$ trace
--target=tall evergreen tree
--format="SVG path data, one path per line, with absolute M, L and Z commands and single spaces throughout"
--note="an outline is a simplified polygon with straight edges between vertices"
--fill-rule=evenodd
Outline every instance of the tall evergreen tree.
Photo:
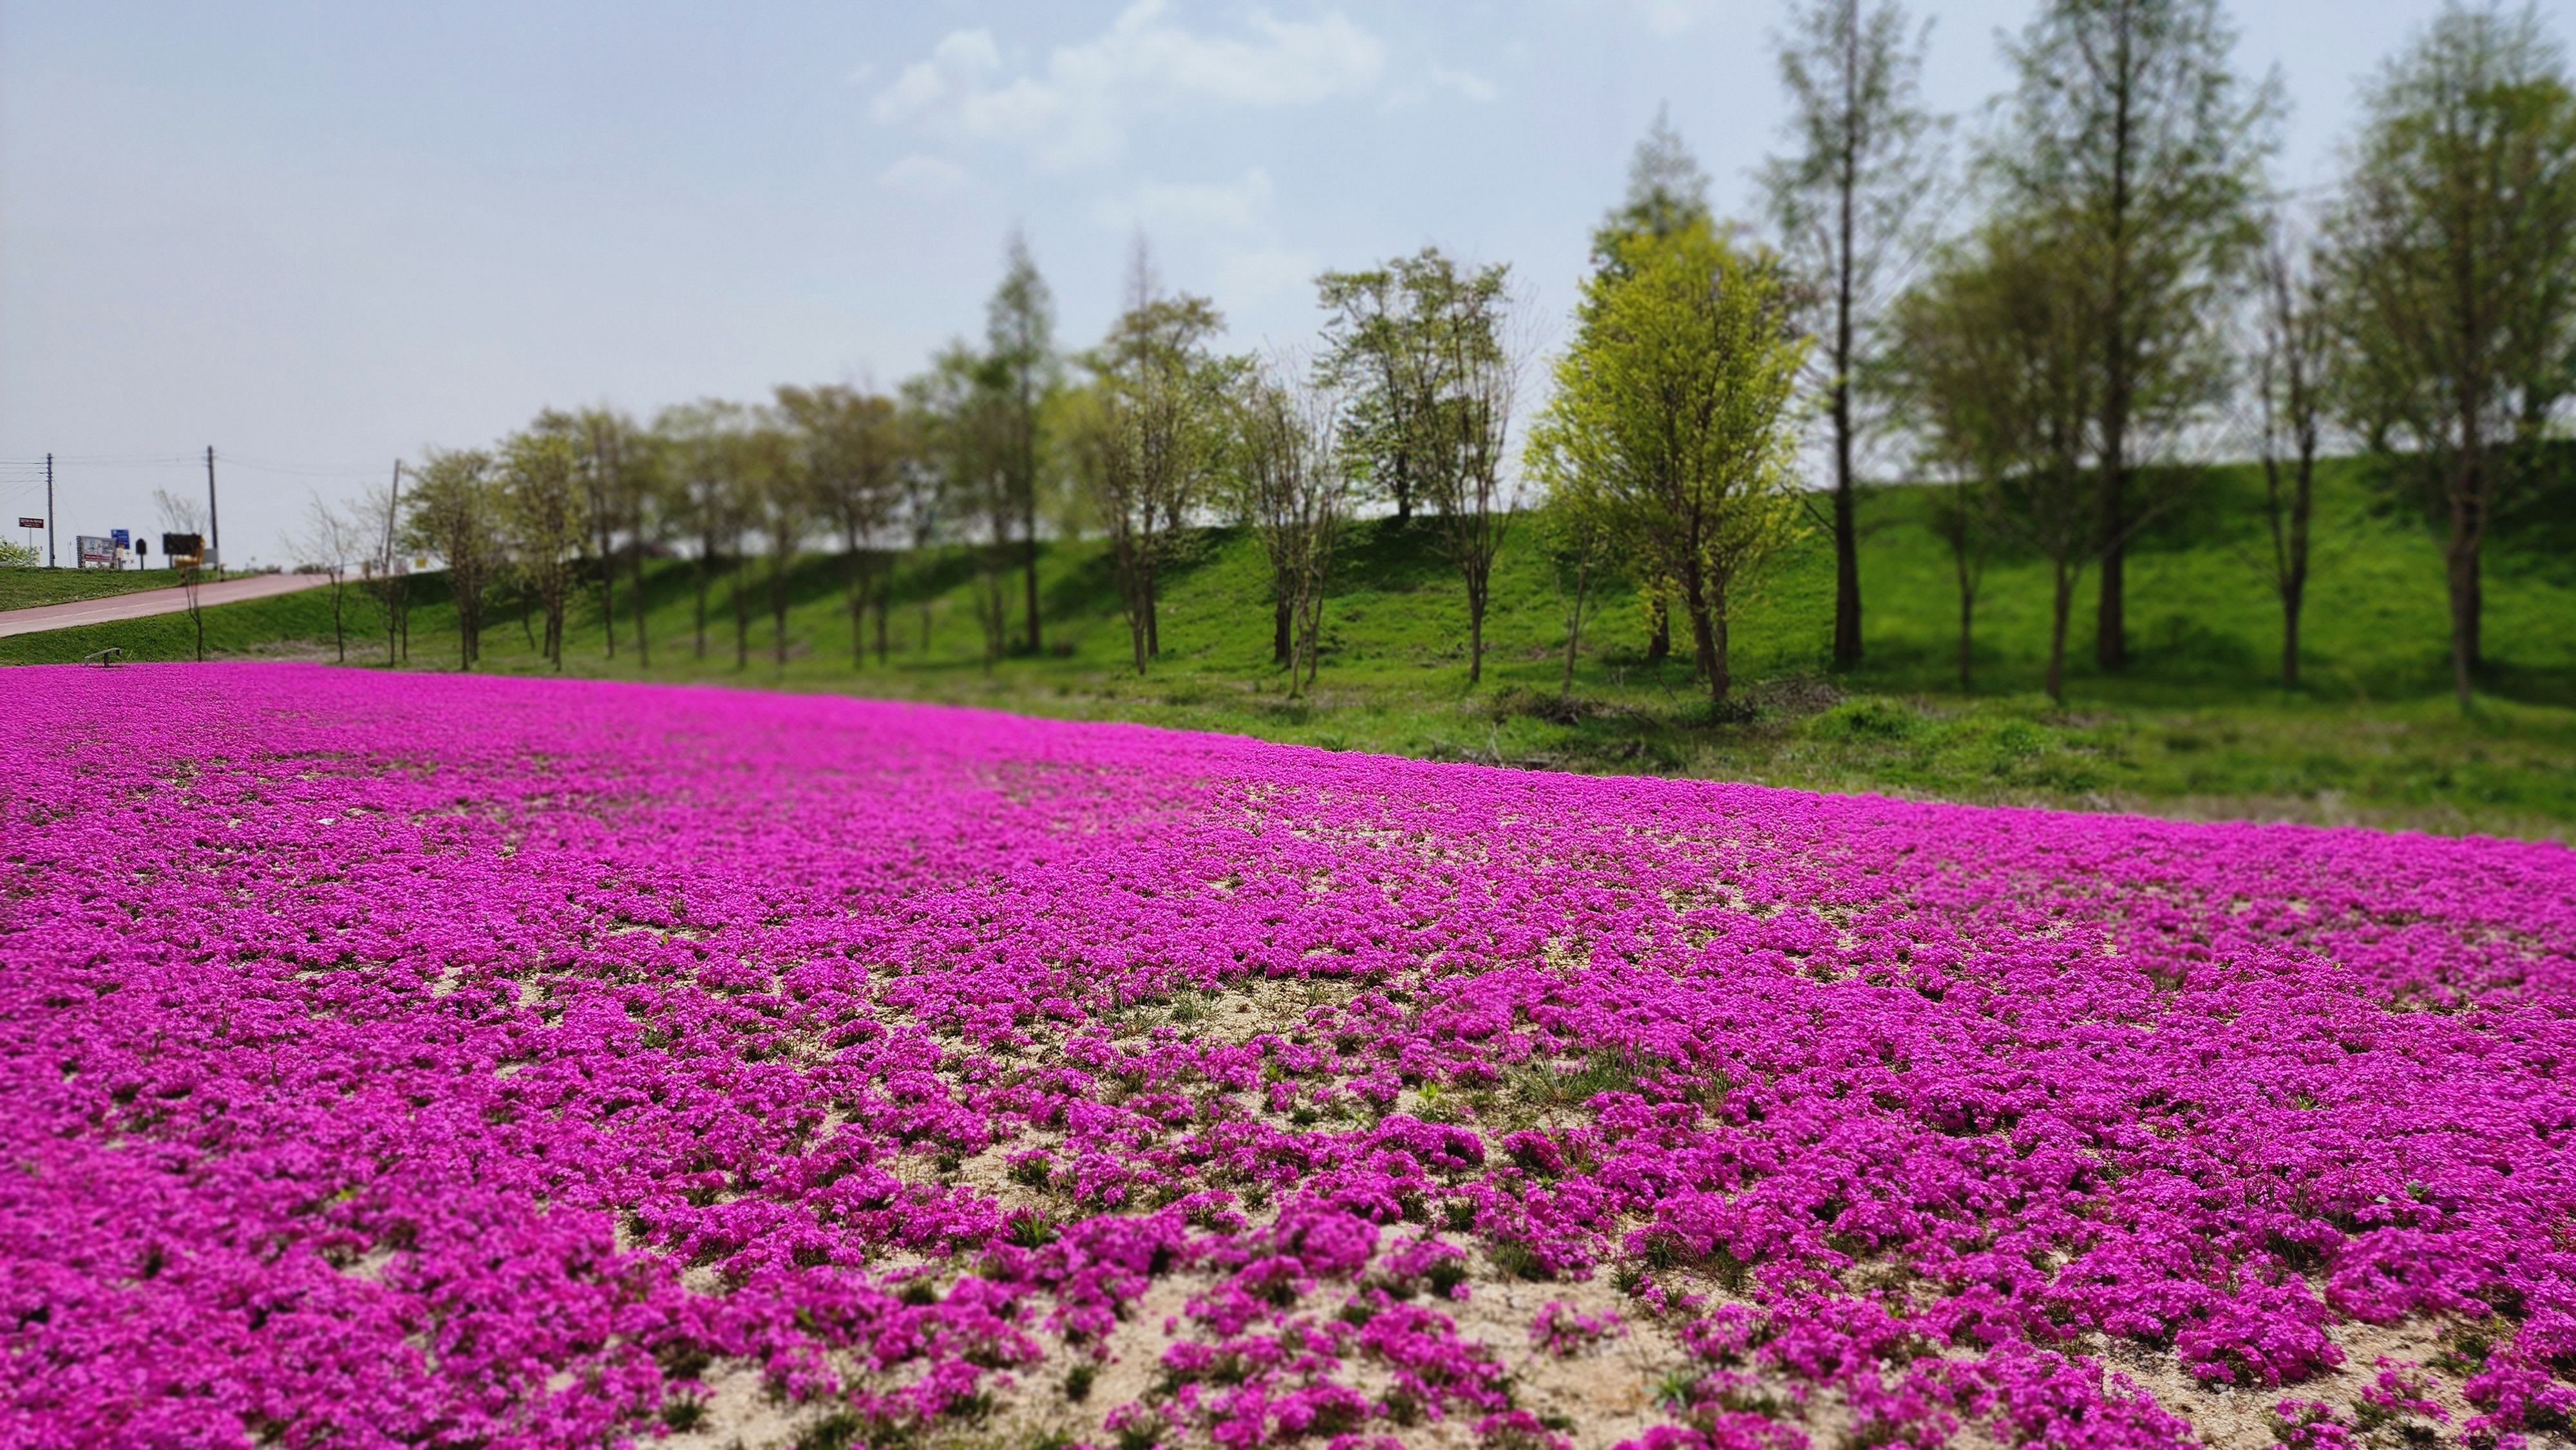
M 1024 232 L 1014 229 L 1007 240 L 1005 274 L 988 304 L 986 358 L 990 387 L 996 392 L 994 462 L 1002 470 L 1004 494 L 1018 524 L 1025 599 L 1026 647 L 1032 655 L 1043 650 L 1038 573 L 1037 521 L 1043 422 L 1048 398 L 1058 384 L 1062 367 L 1053 340 L 1054 304 L 1051 291 L 1038 270 Z

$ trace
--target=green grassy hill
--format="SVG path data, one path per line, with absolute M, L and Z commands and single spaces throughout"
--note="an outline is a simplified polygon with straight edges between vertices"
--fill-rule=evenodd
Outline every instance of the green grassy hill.
M 2576 820 L 2576 572 L 2564 552 L 2501 539 L 2488 568 L 2486 697 L 2467 719 L 2449 701 L 2439 543 L 2418 518 L 2385 506 L 2353 465 L 2335 465 L 2324 477 L 2301 689 L 2277 686 L 2278 610 L 2245 557 L 2256 542 L 2244 471 L 2215 470 L 2149 532 L 2130 557 L 2131 669 L 2105 677 L 2074 647 L 2064 708 L 2037 696 L 2047 625 L 2047 574 L 2036 560 L 1998 557 L 1979 600 L 1974 694 L 1954 688 L 1956 598 L 1947 556 L 1920 524 L 1921 496 L 1901 487 L 1868 495 L 1863 511 L 1866 667 L 1829 677 L 1830 552 L 1812 537 L 1736 613 L 1733 659 L 1750 717 L 1712 723 L 1682 660 L 1644 664 L 1644 613 L 1632 593 L 1614 587 L 1587 628 L 1570 701 L 1559 697 L 1565 613 L 1550 575 L 1523 532 L 1498 565 L 1484 687 L 1465 690 L 1462 593 L 1427 525 L 1362 524 L 1337 560 L 1318 689 L 1291 700 L 1270 657 L 1271 619 L 1258 544 L 1236 530 L 1196 534 L 1166 582 L 1161 656 L 1141 680 L 1127 667 L 1128 635 L 1098 543 L 1049 544 L 1042 558 L 1047 652 L 985 665 L 969 556 L 955 548 L 901 561 L 886 661 L 855 664 L 834 558 L 801 557 L 790 572 L 784 667 L 768 610 L 768 561 L 750 560 L 738 629 L 729 569 L 712 570 L 702 654 L 693 563 L 655 560 L 647 578 L 652 668 L 640 664 L 620 579 L 617 656 L 609 658 L 596 588 L 578 610 L 565 671 L 958 701 L 1054 716 L 1133 719 L 1345 748 L 1581 770 L 1684 773 L 1825 788 L 2204 815 L 2252 815 L 2565 837 Z M 210 654 L 331 658 L 328 590 L 208 610 Z M 0 662 L 64 661 L 115 644 L 138 658 L 186 658 L 194 643 L 183 615 L 0 640 Z M 417 581 L 407 667 L 455 669 L 454 612 L 436 576 Z M 543 671 L 515 599 L 494 609 L 482 669 Z M 355 585 L 346 594 L 350 662 L 383 666 L 387 652 L 377 605 Z M 2092 590 L 2087 580 L 2072 637 L 2090 646 Z
M 0 610 L 18 609 L 177 586 L 181 582 L 178 571 L 157 568 L 120 570 L 60 568 L 0 569 Z

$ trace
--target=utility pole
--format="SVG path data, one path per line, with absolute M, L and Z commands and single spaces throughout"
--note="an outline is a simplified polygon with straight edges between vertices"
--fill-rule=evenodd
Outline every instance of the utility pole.
M 387 669 L 392 669 L 395 663 L 397 625 L 407 630 L 407 580 L 397 581 L 394 568 L 394 548 L 396 520 L 398 516 L 402 463 L 398 458 L 393 464 L 391 488 L 387 510 L 383 558 L 383 596 L 387 604 L 388 646 Z
M 210 444 L 206 450 L 206 461 L 209 491 L 209 529 L 211 537 L 210 545 L 216 556 L 216 577 L 219 583 L 222 576 L 219 523 L 216 506 L 216 484 L 215 451 Z
M 47 558 L 47 568 L 52 569 L 58 567 L 55 556 L 55 540 L 56 534 L 55 517 L 53 456 L 49 451 L 46 456 L 47 526 L 48 539 Z

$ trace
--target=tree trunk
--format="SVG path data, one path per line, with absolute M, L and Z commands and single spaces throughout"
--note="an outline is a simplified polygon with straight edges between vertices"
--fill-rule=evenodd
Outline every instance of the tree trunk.
M 1836 563 L 1836 594 L 1832 659 L 1838 669 L 1858 667 L 1864 657 L 1861 636 L 1861 600 L 1857 561 L 1855 503 L 1851 466 L 1847 390 L 1837 388 L 1836 408 L 1838 480 L 1833 499 L 1833 516 Z
M 1029 653 L 1034 656 L 1042 654 L 1040 595 L 1038 571 L 1038 543 L 1035 536 L 1034 503 L 1030 502 L 1023 520 L 1024 550 L 1025 602 Z
M 2063 667 L 2074 580 L 2065 562 L 2061 560 L 2055 564 L 2051 640 L 2045 675 L 2045 691 L 2053 701 L 2063 704 Z
M 852 536 L 846 540 L 848 546 L 845 564 L 845 591 L 852 624 L 853 670 L 863 667 L 865 658 L 865 632 L 866 592 L 864 588 L 864 572 L 856 539 Z
M 1578 558 L 1578 569 L 1572 604 L 1568 619 L 1567 638 L 1560 692 L 1561 696 L 1570 698 L 1573 676 L 1588 585 L 1588 557 Z
M 2463 516 L 2468 511 L 2464 503 L 2454 502 L 2453 536 L 2446 550 L 2447 579 L 2451 621 L 2451 664 L 2455 694 L 2460 707 L 2466 711 L 2472 704 L 2473 677 L 2479 665 L 2480 629 L 2480 555 L 2478 538 Z
M 1853 465 L 1854 434 L 1850 381 L 1853 367 L 1855 294 L 1854 259 L 1858 159 L 1854 149 L 1855 137 L 1848 109 L 1842 137 L 1844 148 L 1837 177 L 1839 235 L 1834 353 L 1836 374 L 1832 397 L 1836 473 L 1833 503 L 1836 586 L 1832 658 L 1837 669 L 1855 668 L 1862 660 L 1861 605 L 1857 563 Z M 1843 75 L 1848 85 L 1859 66 L 1859 57 L 1847 50 Z M 1856 11 L 1847 19 L 1849 43 L 1859 44 Z
M 1712 678 L 1710 687 L 1712 703 L 1722 705 L 1731 691 L 1729 620 L 1725 586 L 1721 583 L 1715 587 L 1710 607 Z
M 703 541 L 695 562 L 694 576 L 696 597 L 695 610 L 695 656 L 702 660 L 706 654 L 708 600 L 712 549 L 711 542 Z
M 1974 594 L 1964 563 L 1959 571 L 1959 628 L 1957 648 L 1957 667 L 1960 692 L 1964 695 L 1972 692 L 1972 634 Z
M 1131 574 L 1125 584 L 1131 600 L 1127 615 L 1130 628 L 1132 657 L 1135 670 L 1140 677 L 1145 674 L 1150 651 L 1150 593 L 1140 565 L 1130 563 Z
M 747 558 L 739 549 L 730 573 L 730 598 L 737 636 L 737 672 L 746 669 L 748 656 L 748 611 L 744 575 L 748 565 Z
M 881 668 L 887 666 L 890 660 L 889 623 L 891 596 L 891 583 L 894 561 L 890 554 L 879 566 L 875 592 L 876 650 Z
M 1275 585 L 1274 614 L 1274 664 L 1292 664 L 1292 602 L 1285 587 Z
M 2124 618 L 2125 540 L 2125 492 L 2126 470 L 2119 457 L 2117 442 L 2106 449 L 2104 476 L 2101 488 L 2099 549 L 2101 568 L 2096 647 L 2097 665 L 2106 672 L 2124 668 L 2127 661 Z
M 2101 494 L 2100 579 L 2096 648 L 2097 665 L 2104 671 L 2122 670 L 2127 662 L 2125 635 L 2125 493 L 2128 480 L 2127 429 L 2131 410 L 2133 381 L 2128 302 L 2130 294 L 2129 210 L 2133 202 L 2130 170 L 2136 161 L 2134 102 L 2138 71 L 2131 28 L 2136 13 L 2126 5 L 2115 10 L 2119 22 L 2115 53 L 2109 61 L 2116 95 L 2111 144 L 2111 190 L 2109 210 L 2108 293 Z
M 646 603 L 644 587 L 644 546 L 639 536 L 632 551 L 633 567 L 630 595 L 639 665 L 644 670 L 650 670 L 649 639 L 646 629 Z
M 603 526 L 601 535 L 600 572 L 603 590 L 603 620 L 607 658 L 614 659 L 616 650 L 613 541 L 607 528 Z
M 1469 672 L 1468 685 L 1471 690 L 1478 685 L 1481 679 L 1482 627 L 1485 610 L 1485 601 L 1480 591 L 1471 591 L 1469 602 Z
M 1709 683 L 1711 704 L 1721 703 L 1723 698 L 1717 686 L 1717 676 L 1713 667 L 1714 645 L 1712 626 L 1704 606 L 1694 601 L 1686 606 L 1692 628 L 1695 650 L 1695 666 L 1701 678 Z
M 2283 682 L 2286 687 L 2295 688 L 2299 685 L 2299 631 L 2301 611 L 2304 604 L 2296 587 L 2284 591 L 2283 663 Z
M 782 676 L 787 655 L 787 575 L 791 554 L 783 545 L 771 569 L 771 598 L 774 638 L 774 663 L 776 671 Z
M 1645 662 L 1651 666 L 1659 664 L 1668 657 L 1671 651 L 1671 636 L 1668 601 L 1665 595 L 1659 592 L 1652 599 L 1650 606 L 1650 636 Z
M 1158 602 L 1154 567 L 1149 556 L 1141 567 L 1141 581 L 1145 654 L 1151 658 L 1159 658 Z
M 1699 674 L 1708 685 L 1712 706 L 1723 704 L 1728 684 L 1725 663 L 1708 593 L 1702 580 L 1687 577 L 1683 582 L 1684 605 L 1691 624 L 1695 649 L 1695 663 Z

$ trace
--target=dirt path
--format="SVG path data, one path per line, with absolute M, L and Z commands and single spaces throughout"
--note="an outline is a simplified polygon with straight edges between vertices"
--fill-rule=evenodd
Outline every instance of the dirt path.
M 187 608 L 186 589 L 171 587 L 0 612 L 0 637 L 180 612 Z M 207 583 L 198 587 L 202 607 L 244 601 L 298 591 L 327 583 L 325 574 L 272 574 Z

